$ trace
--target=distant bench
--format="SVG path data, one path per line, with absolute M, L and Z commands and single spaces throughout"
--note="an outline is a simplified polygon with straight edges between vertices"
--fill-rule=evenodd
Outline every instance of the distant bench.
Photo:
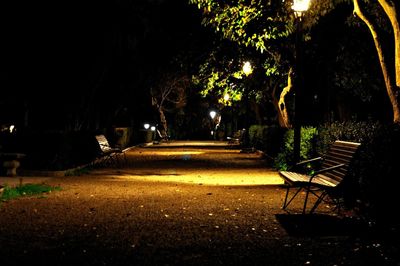
M 99 158 L 105 163 L 114 164 L 118 162 L 119 160 L 119 155 L 122 155 L 124 159 L 125 164 L 126 162 L 126 157 L 125 153 L 121 148 L 117 147 L 112 147 L 109 143 L 105 135 L 96 135 L 96 139 L 99 145 L 100 149 Z
M 6 175 L 9 176 L 16 176 L 17 174 L 17 169 L 20 165 L 20 160 L 26 156 L 25 154 L 21 153 L 4 152 L 0 152 L 0 160 L 2 163 L 2 165 L 5 169 L 6 167 Z
M 245 135 L 246 133 L 246 129 L 244 129 L 236 131 L 232 137 L 227 137 L 228 143 L 228 144 L 233 145 L 239 145 L 243 144 Z

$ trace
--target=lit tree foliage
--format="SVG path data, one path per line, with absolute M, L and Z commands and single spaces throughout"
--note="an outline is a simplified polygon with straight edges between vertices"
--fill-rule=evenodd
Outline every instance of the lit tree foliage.
M 251 47 L 264 56 L 263 66 L 267 77 L 280 76 L 277 80 L 282 81 L 282 75 L 289 75 L 294 61 L 291 44 L 295 43 L 292 39 L 294 31 L 294 15 L 291 9 L 292 1 L 256 0 L 219 1 L 215 0 L 189 0 L 189 3 L 197 5 L 199 9 L 203 11 L 203 24 L 212 28 L 223 37 L 245 47 Z M 400 72 L 400 33 L 398 17 L 399 11 L 395 4 L 395 0 L 378 0 L 378 2 L 362 0 L 321 0 L 312 2 L 307 15 L 303 20 L 304 29 L 309 29 L 318 22 L 321 17 L 326 15 L 342 3 L 354 3 L 354 13 L 368 26 L 375 43 L 387 91 L 393 110 L 393 122 L 400 123 L 399 96 Z M 287 76 L 287 86 L 279 86 L 279 98 L 275 103 L 281 119 L 287 120 L 280 126 L 290 125 L 286 117 L 285 96 L 291 92 L 291 78 Z M 393 38 L 389 43 L 381 44 L 387 41 L 379 35 L 384 28 L 393 34 Z M 383 46 L 394 47 L 394 50 L 383 49 Z M 305 31 L 305 41 L 311 37 Z M 273 91 L 277 90 L 277 86 L 272 86 Z
M 189 1 L 193 4 L 197 4 L 198 7 L 203 10 L 203 24 L 211 27 L 224 38 L 231 42 L 222 41 L 210 55 L 207 61 L 201 66 L 197 81 L 203 84 L 203 95 L 213 92 L 218 95 L 221 99 L 224 94 L 229 93 L 231 97 L 230 101 L 242 100 L 243 94 L 250 97 L 261 98 L 261 93 L 267 89 L 260 84 L 250 92 L 246 84 L 247 78 L 243 72 L 242 67 L 245 61 L 250 60 L 254 68 L 259 56 L 263 58 L 264 62 L 259 62 L 260 66 L 265 65 L 269 66 L 265 74 L 271 76 L 278 73 L 270 70 L 274 68 L 277 69 L 278 65 L 285 69 L 285 59 L 281 59 L 277 50 L 280 47 L 279 40 L 290 34 L 291 27 L 283 21 L 283 14 L 276 14 L 277 16 L 265 13 L 261 1 L 254 1 L 246 3 L 243 1 L 224 1 L 223 3 L 219 1 Z M 277 1 L 276 4 L 282 6 L 281 2 Z M 280 8 L 275 8 L 275 10 L 285 10 Z M 247 51 L 254 51 L 253 55 Z M 261 22 L 265 20 L 266 24 Z
M 198 73 L 194 77 L 195 84 L 202 86 L 201 95 L 205 97 L 209 94 L 213 93 L 217 98 L 221 99 L 221 103 L 228 105 L 231 105 L 232 101 L 227 101 L 223 102 L 223 97 L 226 93 L 230 95 L 230 100 L 237 101 L 241 100 L 245 89 L 243 81 L 245 77 L 242 67 L 244 55 L 240 54 L 241 50 L 236 46 L 231 46 L 222 44 L 222 46 L 215 46 L 204 63 L 200 67 Z
M 292 2 L 286 1 L 243 0 L 235 1 L 194 0 L 188 0 L 192 4 L 196 4 L 203 12 L 203 24 L 212 28 L 223 37 L 244 48 L 256 51 L 257 55 L 252 57 L 262 58 L 259 65 L 264 70 L 264 77 L 273 82 L 267 82 L 265 86 L 257 88 L 259 92 L 263 92 L 270 95 L 277 111 L 279 124 L 283 127 L 291 127 L 286 102 L 286 96 L 290 94 L 292 87 L 291 76 L 294 59 L 293 52 L 295 25 L 294 15 L 291 9 Z M 236 68 L 233 72 L 229 72 L 230 68 L 225 68 L 223 73 L 215 71 L 210 71 L 203 93 L 208 93 L 214 89 L 219 90 L 221 95 L 233 86 L 226 86 L 225 81 L 239 75 L 237 68 L 242 66 L 238 63 L 246 59 L 240 51 L 236 58 L 232 57 L 231 62 L 236 61 Z M 319 20 L 315 12 L 326 14 L 335 7 L 329 0 L 319 1 L 317 8 L 307 16 L 304 26 L 308 28 Z M 208 68 L 212 66 L 211 60 L 202 67 Z M 203 68 L 201 73 L 205 73 Z M 335 1 L 338 3 L 343 1 Z

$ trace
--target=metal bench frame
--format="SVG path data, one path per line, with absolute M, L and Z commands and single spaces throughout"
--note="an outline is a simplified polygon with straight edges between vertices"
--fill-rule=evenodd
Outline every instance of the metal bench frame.
M 341 198 L 334 197 L 344 178 L 347 174 L 349 165 L 360 145 L 360 143 L 336 140 L 330 147 L 327 153 L 324 157 L 319 157 L 297 163 L 296 166 L 307 164 L 318 161 L 322 161 L 321 168 L 310 175 L 304 174 L 298 171 L 280 171 L 279 174 L 284 179 L 286 187 L 286 194 L 282 209 L 283 208 L 285 210 L 293 200 L 301 191 L 305 191 L 306 194 L 302 213 L 305 215 L 310 194 L 314 195 L 317 199 L 316 201 L 308 213 L 313 213 L 322 202 L 326 202 L 331 204 L 335 204 L 336 208 L 340 209 Z M 297 189 L 288 201 L 289 192 L 292 188 Z
M 100 162 L 100 164 L 107 165 L 115 165 L 121 162 L 119 157 L 121 156 L 123 157 L 123 161 L 125 164 L 127 160 L 125 152 L 120 148 L 118 147 L 112 147 L 109 143 L 105 135 L 97 135 L 95 136 L 100 148 L 100 153 L 98 158 Z

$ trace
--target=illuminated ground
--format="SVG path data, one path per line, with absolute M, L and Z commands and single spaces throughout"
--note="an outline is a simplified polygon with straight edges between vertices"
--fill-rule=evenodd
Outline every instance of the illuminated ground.
M 267 166 L 259 153 L 242 153 L 238 150 L 227 149 L 221 145 L 176 145 L 135 148 L 128 151 L 128 165 L 114 168 L 99 168 L 85 175 L 46 179 L 47 183 L 61 186 L 63 190 L 41 197 L 24 198 L 2 203 L 0 207 L 0 265 L 26 265 L 34 263 L 44 265 L 266 265 L 398 265 L 397 235 L 386 239 L 380 235 L 367 234 L 363 227 L 352 219 L 332 216 L 326 205 L 319 212 L 325 215 L 310 216 L 288 215 L 280 209 L 284 195 L 277 173 Z M 301 201 L 292 206 L 293 210 L 301 210 Z
M 241 186 L 250 185 L 274 185 L 283 184 L 282 180 L 277 172 L 269 167 L 266 162 L 262 159 L 262 154 L 258 153 L 243 153 L 238 149 L 226 149 L 226 142 L 172 142 L 145 148 L 136 148 L 130 149 L 127 153 L 128 159 L 133 162 L 125 168 L 114 171 L 107 169 L 102 174 L 110 175 L 117 180 L 132 181 L 165 182 L 184 183 L 210 185 Z M 220 147 L 218 150 L 214 147 Z

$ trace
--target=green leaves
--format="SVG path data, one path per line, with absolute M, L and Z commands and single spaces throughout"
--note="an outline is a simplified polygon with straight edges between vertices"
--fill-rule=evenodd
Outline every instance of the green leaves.
M 196 4 L 198 8 L 203 10 L 203 24 L 212 28 L 217 32 L 221 32 L 223 37 L 231 40 L 247 47 L 253 47 L 263 53 L 268 47 L 265 42 L 282 38 L 287 36 L 280 29 L 284 28 L 290 18 L 289 14 L 285 15 L 281 12 L 286 10 L 284 2 L 279 4 L 270 2 L 265 3 L 260 0 L 229 2 L 231 1 L 194 0 L 190 0 L 189 3 Z

